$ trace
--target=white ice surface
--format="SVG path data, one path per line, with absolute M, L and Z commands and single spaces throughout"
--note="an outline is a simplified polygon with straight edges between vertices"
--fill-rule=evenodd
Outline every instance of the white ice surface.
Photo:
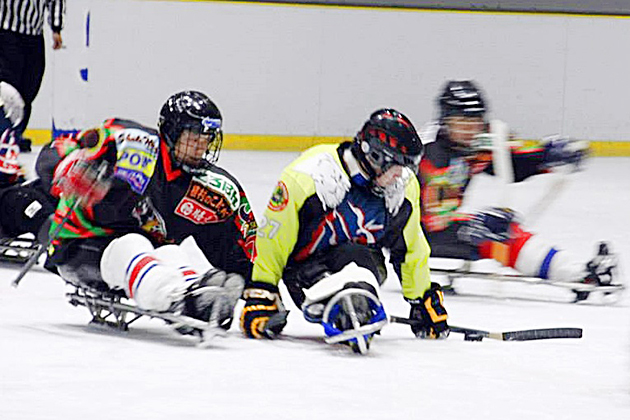
M 0 419 L 293 419 L 630 419 L 630 322 L 627 296 L 615 307 L 538 301 L 514 297 L 535 295 L 547 299 L 549 291 L 537 286 L 526 289 L 505 285 L 479 285 L 495 297 L 463 296 L 446 297 L 451 324 L 494 330 L 507 330 L 563 326 L 584 328 L 584 337 L 579 340 L 553 340 L 526 342 L 465 342 L 460 334 L 440 342 L 415 340 L 407 326 L 389 324 L 375 340 L 368 356 L 356 356 L 343 347 L 324 345 L 322 328 L 304 321 L 297 309 L 291 312 L 283 340 L 257 341 L 244 339 L 235 324 L 226 336 L 207 349 L 196 348 L 193 340 L 179 335 L 157 320 L 139 319 L 126 334 L 100 330 L 87 325 L 90 319 L 87 309 L 71 307 L 63 297 L 67 289 L 61 280 L 38 267 L 29 273 L 17 290 L 8 285 L 18 270 L 4 265 L 0 270 Z M 597 240 L 608 239 L 621 257 L 622 269 L 630 266 L 630 158 L 599 158 L 588 161 L 584 171 L 574 175 L 532 227 L 552 241 L 587 261 Z M 283 166 L 296 156 L 292 153 L 223 152 L 221 161 L 243 184 L 259 217 Z M 525 212 L 543 191 L 550 179 L 542 176 L 513 188 L 513 206 Z M 409 307 L 402 299 L 397 279 L 391 277 L 384 286 L 383 299 L 389 314 L 406 315 Z M 475 183 L 468 206 L 475 207 L 493 200 L 492 181 L 486 176 Z M 22 156 L 30 162 L 34 153 Z

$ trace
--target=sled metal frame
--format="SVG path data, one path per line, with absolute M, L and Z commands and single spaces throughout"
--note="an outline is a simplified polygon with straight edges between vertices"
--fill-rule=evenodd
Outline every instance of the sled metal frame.
M 537 277 L 519 274 L 476 271 L 471 270 L 471 261 L 465 260 L 462 266 L 457 268 L 430 268 L 431 274 L 446 276 L 448 283 L 444 286 L 447 291 L 457 294 L 454 284 L 456 279 L 469 278 L 526 284 L 552 286 L 572 291 L 575 295 L 574 303 L 586 300 L 592 292 L 602 293 L 606 296 L 608 295 L 621 294 L 625 289 L 625 285 L 618 283 L 605 285 L 589 284 L 584 283 L 560 281 L 554 282 Z
M 75 291 L 65 294 L 72 306 L 83 306 L 87 308 L 92 316 L 91 324 L 104 325 L 120 331 L 128 331 L 129 325 L 144 316 L 151 318 L 161 319 L 176 329 L 181 328 L 192 330 L 190 334 L 199 337 L 202 343 L 215 336 L 224 336 L 227 332 L 219 326 L 217 320 L 220 305 L 215 305 L 212 312 L 210 321 L 206 322 L 186 316 L 165 312 L 160 312 L 145 310 L 123 301 L 126 297 L 122 291 L 102 291 L 87 286 L 66 282 L 70 286 L 74 287 Z
M 326 305 L 322 318 L 322 322 L 330 323 L 330 313 L 333 307 L 341 301 L 344 308 L 347 312 L 353 326 L 351 330 L 344 331 L 339 334 L 325 338 L 325 342 L 329 344 L 339 343 L 356 339 L 356 348 L 353 342 L 351 346 L 356 353 L 365 354 L 369 351 L 369 336 L 381 330 L 388 322 L 387 317 L 386 319 L 365 325 L 360 324 L 356 311 L 352 302 L 352 296 L 360 295 L 380 305 L 378 298 L 371 293 L 362 289 L 350 288 L 337 293 Z
M 0 262 L 23 264 L 25 263 L 40 250 L 41 245 L 33 239 L 27 238 L 18 237 L 14 238 L 0 238 Z

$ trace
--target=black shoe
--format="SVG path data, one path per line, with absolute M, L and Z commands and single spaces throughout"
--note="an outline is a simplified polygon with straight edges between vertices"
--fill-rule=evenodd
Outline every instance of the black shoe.
M 183 295 L 183 299 L 177 302 L 173 305 L 172 310 L 177 313 L 206 322 L 210 322 L 216 307 L 216 319 L 218 326 L 226 330 L 231 326 L 234 306 L 240 297 L 244 286 L 244 280 L 240 275 L 234 274 L 227 274 L 220 270 L 213 269 L 191 282 Z M 186 334 L 186 331 L 179 331 Z
M 586 266 L 587 274 L 582 283 L 600 285 L 608 285 L 612 283 L 617 264 L 617 256 L 609 251 L 608 243 L 601 242 L 598 247 L 598 253 L 592 260 L 588 262 Z

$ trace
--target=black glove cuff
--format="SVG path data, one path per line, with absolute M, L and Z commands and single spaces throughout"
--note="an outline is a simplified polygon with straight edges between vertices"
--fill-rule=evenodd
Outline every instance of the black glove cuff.
M 251 289 L 260 289 L 265 290 L 271 293 L 275 293 L 277 294 L 279 293 L 279 289 L 277 285 L 274 285 L 270 283 L 259 281 L 250 281 L 246 286 L 246 290 Z

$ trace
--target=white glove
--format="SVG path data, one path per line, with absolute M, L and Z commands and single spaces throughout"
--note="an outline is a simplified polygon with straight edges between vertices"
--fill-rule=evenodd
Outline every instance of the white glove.
M 3 104 L 6 117 L 11 121 L 14 128 L 22 121 L 23 117 L 25 104 L 23 99 L 18 91 L 13 86 L 6 82 L 0 82 L 0 105 Z

